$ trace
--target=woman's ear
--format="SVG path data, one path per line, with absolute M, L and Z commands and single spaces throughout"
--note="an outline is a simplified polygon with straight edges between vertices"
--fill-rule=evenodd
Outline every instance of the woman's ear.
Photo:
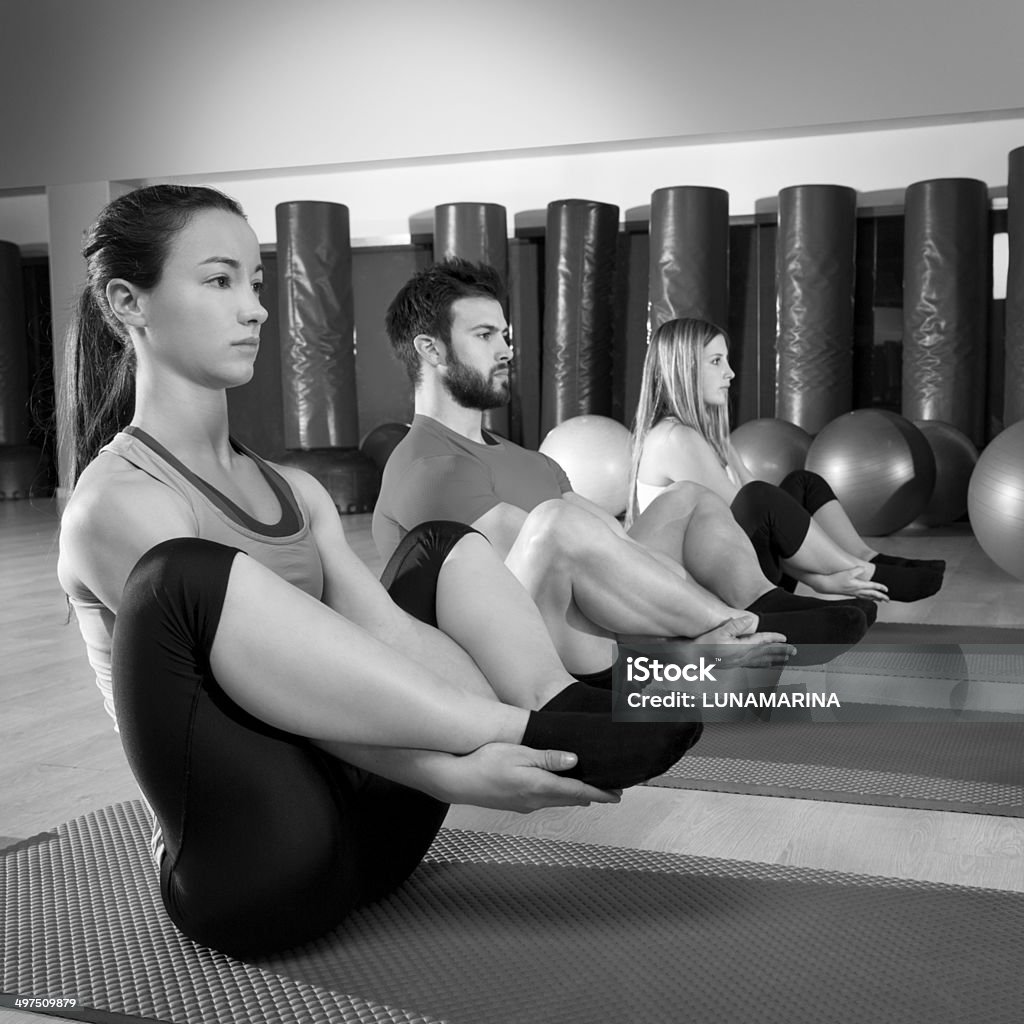
M 114 315 L 126 326 L 140 327 L 145 326 L 145 316 L 140 302 L 141 290 L 131 283 L 123 279 L 112 279 L 106 286 L 106 298 Z

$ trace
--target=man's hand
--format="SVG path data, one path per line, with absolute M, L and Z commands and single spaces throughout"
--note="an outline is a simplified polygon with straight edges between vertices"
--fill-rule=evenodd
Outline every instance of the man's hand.
M 621 797 L 617 791 L 604 791 L 585 784 L 577 779 L 566 778 L 553 773 L 569 769 L 577 763 L 575 754 L 561 751 L 537 750 L 524 746 L 502 743 L 489 743 L 467 755 L 451 758 L 446 767 L 444 783 L 437 795 L 446 802 L 467 804 L 495 809 L 527 813 L 544 807 L 563 806 L 587 806 L 591 803 L 617 803 Z

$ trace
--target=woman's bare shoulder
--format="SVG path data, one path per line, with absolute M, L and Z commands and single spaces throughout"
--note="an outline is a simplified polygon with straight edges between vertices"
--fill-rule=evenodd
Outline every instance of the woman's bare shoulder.
M 114 455 L 101 453 L 83 472 L 61 515 L 58 568 L 61 582 L 67 592 L 83 585 L 96 594 L 100 589 L 98 577 L 107 577 L 105 566 L 131 566 L 147 550 L 164 539 L 196 535 L 195 520 L 188 503 L 171 488 Z
M 692 427 L 682 423 L 673 417 L 665 417 L 652 427 L 648 436 L 649 443 L 659 446 L 680 446 L 687 447 L 701 443 L 706 444 L 705 440 L 699 432 Z
M 108 453 L 102 453 L 93 460 L 82 473 L 62 514 L 62 528 L 66 529 L 69 522 L 88 524 L 96 517 L 149 515 L 164 506 L 188 508 L 183 498 L 167 486 L 123 459 Z

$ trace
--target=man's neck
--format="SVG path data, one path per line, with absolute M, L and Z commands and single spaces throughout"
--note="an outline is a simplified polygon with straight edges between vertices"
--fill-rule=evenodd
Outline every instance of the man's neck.
M 455 432 L 468 439 L 483 444 L 482 424 L 483 416 L 482 410 L 463 407 L 452 400 L 448 394 L 428 393 L 428 389 L 420 388 L 416 391 L 414 409 L 416 414 L 427 416 L 441 423 Z

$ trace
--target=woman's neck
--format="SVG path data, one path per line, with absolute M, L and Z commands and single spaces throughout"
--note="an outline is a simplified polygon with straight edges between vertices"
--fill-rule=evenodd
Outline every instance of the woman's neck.
M 230 463 L 231 456 L 226 391 L 200 388 L 182 381 L 161 380 L 158 384 L 148 382 L 141 373 L 136 382 L 136 401 L 132 424 L 148 433 L 184 461 L 202 461 L 212 457 L 226 465 Z

